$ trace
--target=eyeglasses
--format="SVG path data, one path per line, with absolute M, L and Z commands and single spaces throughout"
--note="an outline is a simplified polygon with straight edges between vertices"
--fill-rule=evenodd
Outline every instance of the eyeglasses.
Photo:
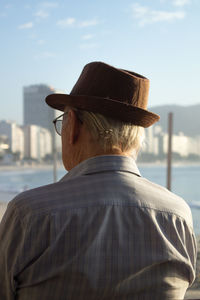
M 53 120 L 53 123 L 55 127 L 55 129 L 57 133 L 57 134 L 61 136 L 62 126 L 63 120 L 63 116 L 67 114 L 69 112 L 66 112 L 64 113 Z
M 68 112 L 66 112 L 64 113 L 53 120 L 53 123 L 55 127 L 55 131 L 56 129 L 57 134 L 61 136 L 62 128 L 63 120 L 63 116 L 68 114 Z M 80 122 L 82 124 L 83 122 L 77 112 L 74 109 L 74 111 L 76 114 L 77 118 Z

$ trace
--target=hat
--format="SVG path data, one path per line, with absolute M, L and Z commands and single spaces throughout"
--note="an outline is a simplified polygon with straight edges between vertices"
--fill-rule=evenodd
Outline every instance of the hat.
M 143 76 L 134 72 L 116 68 L 102 62 L 92 62 L 85 66 L 78 80 L 69 95 L 65 94 L 52 94 L 47 96 L 46 99 L 47 104 L 53 108 L 63 111 L 66 106 L 101 114 L 121 121 L 144 127 L 148 127 L 159 120 L 159 116 L 147 110 L 147 106 L 149 89 L 149 80 Z

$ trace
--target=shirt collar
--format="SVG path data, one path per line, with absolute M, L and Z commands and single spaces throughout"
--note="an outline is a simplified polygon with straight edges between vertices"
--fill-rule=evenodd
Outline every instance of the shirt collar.
M 109 171 L 119 171 L 132 173 L 138 176 L 142 176 L 141 175 L 134 160 L 131 157 L 115 155 L 108 155 L 104 156 L 98 156 L 90 158 L 82 162 L 69 171 L 64 177 L 60 180 L 61 182 L 69 179 L 83 175 L 88 175 L 96 173 L 104 172 Z

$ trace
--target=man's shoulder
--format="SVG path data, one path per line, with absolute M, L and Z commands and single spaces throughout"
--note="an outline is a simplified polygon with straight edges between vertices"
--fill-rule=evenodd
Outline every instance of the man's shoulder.
M 175 214 L 185 219 L 191 220 L 191 212 L 189 207 L 186 202 L 182 198 L 163 187 L 148 180 L 142 177 L 139 177 L 129 173 L 119 172 L 111 175 L 103 173 L 90 176 L 81 176 L 69 179 L 52 184 L 47 185 L 23 192 L 13 199 L 11 204 L 19 211 L 22 217 L 33 215 L 53 213 L 55 211 L 62 211 L 62 208 L 71 209 L 94 205 L 113 205 L 130 206 L 134 206 L 140 209 L 148 209 L 162 212 L 168 214 Z
M 20 213 L 22 217 L 28 214 L 34 214 L 41 213 L 48 209 L 51 209 L 52 203 L 56 204 L 57 193 L 59 192 L 60 188 L 63 184 L 59 182 L 56 183 L 50 184 L 49 184 L 25 191 L 17 195 L 9 204 L 9 206 L 14 208 Z
M 172 214 L 176 214 L 176 215 L 190 221 L 191 222 L 192 219 L 191 212 L 190 208 L 186 201 L 180 196 L 170 191 L 166 188 L 153 182 L 152 182 L 145 178 L 141 178 L 140 180 L 140 184 L 138 185 L 138 189 L 141 199 L 143 199 L 143 203 L 144 203 L 151 208 L 164 213 Z
M 162 210 L 167 211 L 185 207 L 185 209 L 189 209 L 189 207 L 184 199 L 180 196 L 168 190 L 167 188 L 147 179 L 147 178 L 139 176 L 135 176 L 129 173 L 123 173 L 119 174 L 117 179 L 118 183 L 116 188 L 120 188 L 120 181 L 124 185 L 124 189 L 132 191 L 135 195 L 136 202 L 140 205 Z

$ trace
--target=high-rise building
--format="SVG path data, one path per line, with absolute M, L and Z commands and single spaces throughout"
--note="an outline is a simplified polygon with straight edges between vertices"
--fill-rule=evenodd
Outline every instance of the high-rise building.
M 23 93 L 24 121 L 24 125 L 35 125 L 48 129 L 51 133 L 53 129 L 52 119 L 53 120 L 58 115 L 58 111 L 55 110 L 51 108 L 46 104 L 45 100 L 46 96 L 50 94 L 56 93 L 59 92 L 55 89 L 47 85 L 41 84 L 37 84 L 39 85 L 32 85 L 24 87 Z
M 51 131 L 52 137 L 55 133 L 54 128 L 52 121 L 62 112 L 55 110 L 51 108 L 46 104 L 45 99 L 47 95 L 55 93 L 64 93 L 61 91 L 59 91 L 47 85 L 43 84 L 39 84 L 37 85 L 32 85 L 24 87 L 23 92 L 23 107 L 24 125 L 35 125 L 48 129 L 50 133 Z M 59 136 L 55 136 L 56 140 L 56 147 L 57 151 L 61 152 L 61 141 Z

